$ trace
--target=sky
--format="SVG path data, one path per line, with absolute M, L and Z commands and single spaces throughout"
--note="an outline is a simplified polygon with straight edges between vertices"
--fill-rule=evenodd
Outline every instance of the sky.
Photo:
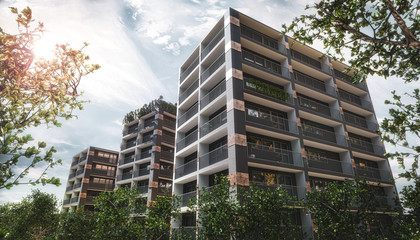
M 176 102 L 179 67 L 227 10 L 231 7 L 275 29 L 281 29 L 281 24 L 289 24 L 293 18 L 310 12 L 303 10 L 310 1 L 298 0 L 236 0 L 232 1 L 206 0 L 74 0 L 70 1 L 46 0 L 0 0 L 0 26 L 7 32 L 16 34 L 16 25 L 15 18 L 8 7 L 17 7 L 20 11 L 28 5 L 32 10 L 34 20 L 43 22 L 47 31 L 37 47 L 36 52 L 47 57 L 50 49 L 57 43 L 68 43 L 74 48 L 80 48 L 85 41 L 90 44 L 85 52 L 91 57 L 91 63 L 101 64 L 101 69 L 83 79 L 80 88 L 84 93 L 83 98 L 91 102 L 84 105 L 84 110 L 76 112 L 78 119 L 62 120 L 63 126 L 59 128 L 38 127 L 28 130 L 37 141 L 44 141 L 58 150 L 54 157 L 63 160 L 63 164 L 48 171 L 48 176 L 60 177 L 62 183 L 61 187 L 49 186 L 18 186 L 8 190 L 0 190 L 0 204 L 7 202 L 17 202 L 36 188 L 42 191 L 55 194 L 60 201 L 64 197 L 66 181 L 68 177 L 72 156 L 90 146 L 119 150 L 122 134 L 122 120 L 125 114 L 162 95 L 167 101 Z M 394 78 L 384 79 L 375 76 L 368 79 L 368 85 L 378 121 L 382 120 L 388 114 L 388 107 L 383 104 L 386 99 L 390 99 L 391 91 L 406 92 L 419 85 L 404 85 L 402 80 Z M 31 170 L 28 177 L 35 179 L 44 168 L 40 167 Z M 390 162 L 395 177 L 401 171 L 394 160 Z M 396 183 L 399 190 L 406 182 L 398 178 Z M 314 48 L 323 51 L 323 45 L 315 43 Z M 385 145 L 388 151 L 393 150 L 391 146 Z

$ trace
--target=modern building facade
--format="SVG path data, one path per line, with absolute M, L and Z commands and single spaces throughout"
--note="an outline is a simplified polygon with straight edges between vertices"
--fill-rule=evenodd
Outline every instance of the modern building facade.
M 93 210 L 94 198 L 104 191 L 110 191 L 114 190 L 118 158 L 118 152 L 114 151 L 90 146 L 81 152 L 73 156 L 72 162 L 68 179 L 62 207 L 64 211 L 73 211 L 82 206 L 87 210 Z
M 182 209 L 185 209 L 189 199 L 197 197 L 197 188 L 212 186 L 216 174 L 227 175 L 234 184 L 247 186 L 253 183 L 268 186 L 281 186 L 293 196 L 304 198 L 305 192 L 322 188 L 326 182 L 353 179 L 356 174 L 363 176 L 372 184 L 381 183 L 381 187 L 377 187 L 377 194 L 384 204 L 392 204 L 395 188 L 391 181 L 392 175 L 388 160 L 383 156 L 385 150 L 378 133 L 378 125 L 366 83 L 353 84 L 350 76 L 345 73 L 347 66 L 310 47 L 306 46 L 255 20 L 233 9 L 229 9 L 180 68 L 174 183 L 173 192 L 182 198 Z M 297 209 L 296 224 L 301 225 L 303 230 L 312 233 L 312 217 Z M 196 215 L 184 213 L 181 221 L 173 221 L 173 227 L 196 227 Z
M 128 123 L 124 124 L 123 130 L 123 134 L 119 158 L 116 183 L 117 187 L 124 187 L 137 188 L 144 200 L 149 202 L 154 200 L 158 195 L 162 195 L 166 192 L 172 193 L 173 161 L 174 157 L 175 131 L 175 123 L 176 115 L 159 108 L 143 115 Z

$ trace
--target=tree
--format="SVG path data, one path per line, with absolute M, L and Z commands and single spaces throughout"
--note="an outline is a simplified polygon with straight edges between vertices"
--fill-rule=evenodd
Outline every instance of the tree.
M 0 165 L 0 189 L 5 188 L 9 189 L 15 185 L 22 184 L 44 184 L 48 183 L 59 185 L 60 181 L 55 177 L 47 178 L 45 174 L 48 169 L 61 164 L 61 160 L 54 159 L 52 154 L 56 152 L 53 146 L 47 150 L 45 142 L 31 143 L 34 139 L 29 135 L 24 133 L 28 128 L 43 125 L 60 127 L 59 119 L 69 119 L 75 117 L 74 110 L 83 108 L 78 87 L 82 78 L 98 69 L 100 65 L 84 63 L 90 58 L 81 51 L 87 44 L 80 50 L 71 49 L 68 44 L 56 45 L 55 56 L 52 60 L 37 59 L 32 50 L 37 40 L 43 35 L 44 27 L 42 23 L 33 28 L 32 10 L 28 7 L 19 12 L 16 8 L 11 8 L 11 12 L 17 16 L 18 34 L 7 33 L 0 27 L 0 95 L 1 99 L 0 110 L 0 154 L 3 159 Z M 38 179 L 29 181 L 25 183 L 20 182 L 29 172 L 31 168 L 45 165 L 45 169 Z M 12 169 L 20 163 L 24 157 L 31 161 L 22 172 L 17 175 Z
M 5 234 L 5 239 L 20 239 L 24 240 L 31 239 L 42 239 L 54 237 L 59 217 L 57 207 L 57 200 L 54 195 L 41 192 L 38 190 L 34 190 L 31 195 L 27 196 L 19 203 L 2 205 L 0 209 L 0 222 Z
M 124 124 L 128 123 L 145 115 L 153 111 L 157 111 L 158 109 L 162 109 L 165 111 L 174 115 L 176 115 L 177 109 L 177 105 L 163 100 L 163 96 L 159 96 L 159 98 L 154 100 L 153 100 L 147 104 L 145 104 L 140 108 L 130 112 L 126 114 L 123 120 Z
M 93 232 L 95 224 L 94 220 L 95 220 L 93 213 L 86 211 L 82 209 L 77 209 L 76 211 L 68 212 L 60 212 L 58 226 L 55 237 L 56 239 L 65 240 L 71 240 L 75 239 L 84 240 L 89 240 L 93 239 Z

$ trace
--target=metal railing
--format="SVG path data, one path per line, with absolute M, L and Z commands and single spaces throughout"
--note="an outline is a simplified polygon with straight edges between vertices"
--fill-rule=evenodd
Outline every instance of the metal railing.
M 198 130 L 196 130 L 186 136 L 177 143 L 177 152 L 196 141 L 197 141 L 198 137 Z
M 284 54 L 286 54 L 286 49 L 284 45 L 280 43 L 275 39 L 268 36 L 248 27 L 242 24 L 241 25 L 241 35 L 253 40 L 265 46 L 278 51 Z
M 288 69 L 287 68 L 283 68 L 281 64 L 272 60 L 255 54 L 244 49 L 242 49 L 242 53 L 243 60 L 257 66 L 269 71 L 270 72 L 280 75 L 287 78 L 290 78 L 290 74 Z
M 114 188 L 114 184 L 100 183 L 95 183 L 93 182 L 88 184 L 88 189 L 105 190 L 112 190 Z
M 259 144 L 251 143 L 248 142 L 247 145 L 248 153 L 248 157 L 254 159 L 264 160 L 279 163 L 303 167 L 303 164 L 301 160 L 301 152 L 295 152 L 284 149 L 267 146 Z
M 367 90 L 367 86 L 366 82 L 356 83 L 354 83 L 353 76 L 351 76 L 338 70 L 334 69 L 333 72 L 334 72 L 334 76 L 343 81 L 351 84 L 361 89 L 366 90 Z
M 197 58 L 193 60 L 193 61 L 190 66 L 183 71 L 181 72 L 180 77 L 180 83 L 182 83 L 191 72 L 198 66 L 199 62 L 199 58 L 197 55 Z
M 139 170 L 134 172 L 134 177 L 138 177 L 148 175 L 150 172 L 150 170 L 146 168 L 142 168 L 144 169 L 139 169 Z
M 223 80 L 215 87 L 203 97 L 201 98 L 200 103 L 200 109 L 202 109 L 210 103 L 219 96 L 226 91 L 226 81 Z
M 329 86 L 324 82 L 295 70 L 294 72 L 294 76 L 295 80 L 302 84 L 318 91 L 320 91 L 327 94 L 332 96 L 336 96 L 336 92 L 334 87 Z
M 173 170 L 171 169 L 161 169 L 163 168 L 159 169 L 159 176 L 166 177 L 166 178 L 170 178 L 172 181 L 173 175 Z
M 123 136 L 125 136 L 135 133 L 137 133 L 139 130 L 138 126 L 132 129 L 128 129 L 123 131 Z
M 322 115 L 326 116 L 339 120 L 341 120 L 341 115 L 339 110 L 331 108 L 330 107 L 311 100 L 301 96 L 298 96 L 298 98 L 299 106 Z
M 207 153 L 200 156 L 199 159 L 199 168 L 201 169 L 219 162 L 228 158 L 228 148 L 227 144 L 226 144 L 211 151 Z
M 378 129 L 378 124 L 372 121 L 368 121 L 364 118 L 358 116 L 345 112 L 344 113 L 344 119 L 346 122 L 359 127 L 367 129 L 371 131 L 377 131 Z
M 96 169 L 92 169 L 91 174 L 93 174 L 105 176 L 114 176 L 114 172 L 116 171 L 110 170 Z
M 136 146 L 136 142 L 138 141 L 132 141 L 125 144 L 122 144 L 121 146 L 121 150 L 123 150 Z
M 119 166 L 130 163 L 134 161 L 134 155 L 131 156 L 127 157 L 126 157 L 120 160 L 119 159 L 118 165 L 121 165 Z
M 84 173 L 84 169 L 81 169 L 76 172 L 76 176 L 78 176 Z
M 81 187 L 82 183 L 80 181 L 79 183 L 75 183 L 73 186 L 73 189 L 76 189 Z
M 197 192 L 195 191 L 191 191 L 193 192 L 186 193 L 179 195 L 180 200 L 181 202 L 180 201 L 180 206 L 183 207 L 187 206 L 190 201 L 191 200 L 195 198 L 196 198 L 197 194 Z
M 76 172 L 71 173 L 69 175 L 69 179 L 74 178 L 76 176 Z
M 179 98 L 179 102 L 180 104 L 186 99 L 198 88 L 199 84 L 199 79 L 198 79 L 193 83 L 185 90 L 181 93 L 180 92 Z
M 78 163 L 77 159 L 76 161 L 73 161 L 71 165 L 72 167 L 78 164 Z
M 63 201 L 63 205 L 67 205 L 70 204 L 71 199 L 64 199 Z
M 374 143 L 369 142 L 359 139 L 351 137 L 349 137 L 349 143 L 351 147 L 355 149 L 373 153 L 379 155 L 381 155 L 386 154 L 382 145 L 372 144 Z
M 224 37 L 224 28 L 222 28 L 217 34 L 203 49 L 201 55 L 201 59 L 203 60 L 208 54 Z
M 71 203 L 75 203 L 79 201 L 79 197 L 75 197 L 71 198 L 71 202 L 70 200 Z
M 343 135 L 336 134 L 335 132 L 331 131 L 330 131 L 306 124 L 302 124 L 302 133 L 304 136 L 313 138 L 320 139 L 330 142 L 335 143 L 342 146 L 347 146 L 346 139 L 347 138 Z
M 171 118 L 165 117 L 165 119 L 163 121 L 163 126 L 168 128 L 171 129 L 175 129 L 176 125 L 176 120 Z
M 147 193 L 148 191 L 148 186 L 146 185 L 142 185 L 144 186 L 137 186 L 137 189 L 140 194 Z
M 151 156 L 151 152 L 147 151 L 148 152 L 142 152 L 136 155 L 136 160 L 139 160 L 150 157 Z
M 78 162 L 79 162 L 79 163 L 84 161 L 84 159 L 85 161 L 87 157 L 88 156 L 85 155 L 81 156 Z
M 377 168 L 369 167 L 364 167 L 356 165 L 355 171 L 356 169 L 356 174 L 362 177 L 370 179 L 373 179 L 385 181 L 390 181 L 392 178 L 390 171 L 381 170 Z
M 175 136 L 173 136 L 162 134 L 162 142 L 166 143 L 170 145 L 174 145 L 175 143 Z
M 185 123 L 188 120 L 198 113 L 198 102 L 197 102 L 188 109 L 183 115 L 178 118 L 178 127 Z
M 263 127 L 269 127 L 274 129 L 293 133 L 297 134 L 298 133 L 297 122 L 271 115 L 264 117 L 261 116 L 260 112 L 258 112 L 258 116 L 251 115 L 249 110 L 251 109 L 247 108 L 245 109 L 246 113 L 246 121 L 254 123 L 259 125 Z
M 210 120 L 203 124 L 200 128 L 200 137 L 204 137 L 204 136 L 218 128 L 227 122 L 227 113 L 225 109 L 224 111 L 220 113 Z
M 173 152 L 165 151 L 161 151 L 160 155 L 162 156 L 160 157 L 166 160 L 169 160 L 173 162 L 174 158 L 174 154 Z
M 350 175 L 352 175 L 352 164 L 341 161 L 338 159 L 332 159 L 323 157 L 315 158 L 308 157 L 304 159 L 306 161 L 309 168 L 315 169 L 319 169 L 331 172 L 338 173 L 342 173 Z
M 194 172 L 197 170 L 197 159 L 195 159 L 191 161 L 180 166 L 175 169 L 175 178 L 178 178 Z
M 126 173 L 125 173 L 118 175 L 117 176 L 117 181 L 120 181 L 132 178 L 133 174 L 130 172 Z
M 360 97 L 343 91 L 339 91 L 339 93 L 340 99 L 363 108 L 370 111 L 373 111 L 373 107 L 371 103 L 371 102 L 361 99 Z
M 273 101 L 282 103 L 285 102 L 293 104 L 293 98 L 290 94 L 286 92 L 280 87 L 270 84 L 266 84 L 265 83 L 263 87 L 258 87 L 253 83 L 250 81 L 251 79 L 247 77 L 244 77 L 244 88 L 246 89 L 265 96 L 267 98 L 268 98 Z M 281 92 L 284 92 L 283 95 L 278 96 L 277 94 Z M 255 79 L 254 78 L 255 81 L 264 83 L 262 81 Z M 286 95 L 287 99 L 284 98 Z
M 72 190 L 73 190 L 73 186 L 69 186 L 66 188 L 66 192 L 68 192 Z
M 211 65 L 202 72 L 201 77 L 201 83 L 203 83 L 209 77 L 218 69 L 225 63 L 225 53 L 224 53 L 216 59 Z
M 265 189 L 271 189 L 275 188 L 280 187 L 287 193 L 289 194 L 289 196 L 293 197 L 297 200 L 298 199 L 302 199 L 305 197 L 306 193 L 306 187 L 300 187 L 291 185 L 277 184 L 273 184 L 262 182 L 250 181 L 250 186 L 254 186 Z
M 291 53 L 292 57 L 304 63 L 308 64 L 321 70 L 322 69 L 321 64 L 321 62 L 310 57 L 302 53 L 295 50 L 291 49 Z

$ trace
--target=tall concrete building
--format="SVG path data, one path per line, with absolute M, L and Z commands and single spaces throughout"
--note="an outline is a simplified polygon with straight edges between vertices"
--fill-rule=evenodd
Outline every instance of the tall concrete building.
M 94 198 L 104 191 L 112 191 L 114 188 L 118 157 L 118 152 L 110 150 L 95 147 L 91 147 L 87 148 L 81 152 L 73 156 L 73 158 L 71 166 L 65 194 L 62 207 L 64 211 L 73 211 L 80 207 L 84 206 L 84 209 L 89 210 L 93 210 Z
M 229 9 L 182 65 L 180 69 L 174 182 L 173 191 L 182 198 L 183 212 L 189 199 L 197 197 L 197 187 L 213 186 L 216 174 L 227 175 L 235 184 L 247 186 L 251 183 L 268 186 L 282 186 L 292 195 L 302 199 L 310 189 L 321 189 L 328 182 L 354 178 L 356 174 L 366 177 L 372 185 L 380 182 L 382 187 L 376 187 L 377 195 L 383 204 L 391 204 L 395 188 L 391 180 L 392 176 L 389 162 L 384 156 L 385 150 L 378 133 L 378 125 L 366 83 L 352 84 L 352 73 L 344 73 L 347 66 L 326 56 L 321 52 L 300 43 L 272 28 L 233 9 Z M 296 215 L 296 224 L 301 225 L 303 230 L 311 234 L 312 226 L 311 216 L 298 209 Z M 181 221 L 173 221 L 173 227 L 196 227 L 196 214 L 184 213 Z
M 172 107 L 166 108 L 157 108 L 156 110 L 148 111 L 138 116 L 133 120 L 125 124 L 123 128 L 121 147 L 119 158 L 116 183 L 117 187 L 123 187 L 125 186 L 138 189 L 144 201 L 153 201 L 157 196 L 167 192 L 172 193 L 173 166 L 175 137 L 175 115 L 176 109 L 174 105 Z

